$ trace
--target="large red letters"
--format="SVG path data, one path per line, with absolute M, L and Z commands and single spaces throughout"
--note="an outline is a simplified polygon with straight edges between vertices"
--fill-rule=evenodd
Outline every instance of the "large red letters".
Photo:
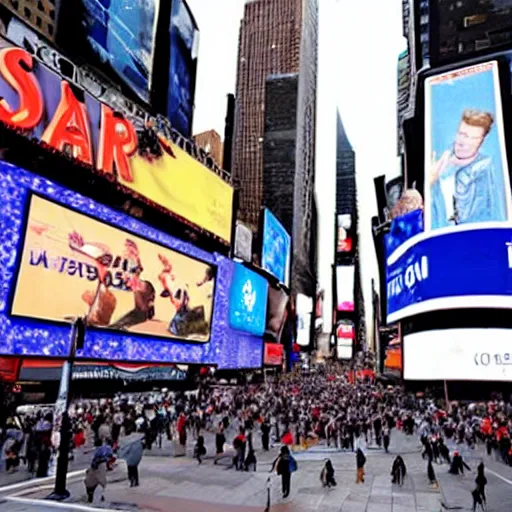
M 14 111 L 8 104 L 5 99 L 0 99 L 0 121 L 13 125 L 19 128 L 29 130 L 34 128 L 41 120 L 44 108 L 43 99 L 42 94 L 37 79 L 32 73 L 33 63 L 33 59 L 31 55 L 21 48 L 9 47 L 0 50 L 0 73 L 8 84 L 16 91 L 19 97 L 19 104 L 18 109 Z M 23 63 L 28 70 L 24 69 Z

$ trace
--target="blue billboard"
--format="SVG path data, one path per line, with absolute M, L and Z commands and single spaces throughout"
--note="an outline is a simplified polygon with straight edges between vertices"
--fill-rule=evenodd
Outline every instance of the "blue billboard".
M 77 352 L 77 358 L 84 360 L 100 360 L 155 363 L 214 364 L 220 369 L 257 368 L 261 366 L 263 354 L 262 338 L 231 329 L 229 325 L 230 294 L 234 271 L 232 261 L 220 255 L 213 255 L 151 227 L 127 215 L 109 208 L 33 173 L 0 161 L 0 186 L 2 205 L 0 212 L 0 314 L 0 355 L 5 355 L 65 358 L 69 355 L 71 326 L 38 318 L 29 318 L 12 315 L 11 304 L 16 293 L 17 277 L 25 232 L 26 220 L 31 198 L 34 194 L 84 214 L 99 221 L 110 224 L 168 249 L 177 251 L 217 268 L 214 308 L 212 317 L 210 342 L 201 344 L 175 341 L 148 334 L 142 336 L 134 332 L 93 329 L 87 329 L 83 348 Z M 82 270 L 76 264 L 73 271 L 77 280 Z M 60 237 L 59 241 L 63 247 L 67 245 L 67 239 Z
M 275 216 L 268 210 L 268 209 L 264 209 L 263 238 L 261 262 L 262 268 L 270 273 L 287 286 L 289 285 L 290 263 L 291 238 L 283 226 Z
M 240 264 L 235 264 L 235 268 L 231 286 L 230 299 L 230 310 L 229 317 L 231 327 L 238 330 L 261 336 L 265 332 L 267 306 L 268 284 L 264 278 Z
M 192 135 L 192 126 L 194 103 L 197 62 L 198 30 L 193 17 L 186 3 L 182 0 L 173 0 L 170 24 L 170 40 L 171 44 L 169 70 L 169 81 L 167 111 L 167 116 L 173 127 L 183 135 L 187 137 Z
M 392 323 L 404 318 L 419 314 L 443 309 L 494 308 L 512 309 L 512 227 L 496 223 L 481 226 L 473 225 L 461 226 L 455 231 L 440 230 L 416 235 L 405 242 L 397 249 L 387 255 L 386 275 L 387 297 L 387 322 Z

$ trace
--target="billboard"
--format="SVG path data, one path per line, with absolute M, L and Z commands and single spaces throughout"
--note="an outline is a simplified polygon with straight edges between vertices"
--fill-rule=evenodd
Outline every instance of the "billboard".
M 237 221 L 236 226 L 235 236 L 234 251 L 234 257 L 239 258 L 251 264 L 252 260 L 252 245 L 253 235 L 251 229 L 241 222 Z
M 170 53 L 168 97 L 167 108 L 167 116 L 174 128 L 187 137 L 192 136 L 192 122 L 193 118 L 199 35 L 195 21 L 185 1 L 181 0 L 172 0 L 170 27 L 171 48 Z
M 267 315 L 265 333 L 265 338 L 269 338 L 279 342 L 280 340 L 286 318 L 287 308 L 289 297 L 287 293 L 283 289 L 279 288 L 279 289 L 269 286 L 268 289 L 268 294 Z
M 349 214 L 337 214 L 337 253 L 351 252 L 353 247 L 352 222 L 352 216 Z
M 62 322 L 71 322 L 77 317 L 86 317 L 88 327 L 98 327 L 132 333 L 202 342 L 209 341 L 215 282 L 215 269 L 206 263 L 148 241 L 38 196 L 33 195 L 30 201 L 11 313 L 16 316 Z M 51 299 L 47 294 L 52 289 Z
M 264 343 L 264 357 L 263 364 L 266 366 L 281 366 L 283 362 L 284 350 L 283 344 L 275 343 Z
M 149 104 L 152 80 L 154 49 L 159 8 L 159 0 L 136 0 L 129 3 L 121 1 L 87 0 L 76 0 L 72 2 L 62 2 L 61 20 L 57 30 L 57 42 L 65 51 L 83 59 L 115 79 L 120 79 L 142 100 Z
M 263 239 L 261 261 L 262 268 L 270 273 L 287 286 L 289 285 L 290 271 L 291 238 L 277 218 L 267 209 L 264 210 L 263 233 Z
M 124 105 L 125 99 L 117 91 L 111 90 L 103 95 L 96 91 L 102 87 L 90 87 L 88 91 L 82 88 L 83 82 L 77 79 L 84 74 L 51 49 L 36 40 L 29 43 L 42 45 L 33 54 L 0 38 L 0 97 L 4 100 L 0 109 L 0 121 L 21 130 L 29 137 L 40 141 L 77 159 L 116 181 L 125 192 L 142 198 L 179 218 L 211 233 L 226 243 L 231 242 L 233 195 L 232 186 L 170 141 L 168 133 L 155 121 L 149 121 L 149 114 L 134 107 L 129 115 L 124 109 L 123 115 L 98 100 L 91 91 L 114 104 Z M 73 71 L 72 78 L 65 79 L 48 67 L 54 59 Z M 23 42 L 29 35 L 12 23 L 12 37 Z M 89 77 L 88 83 L 96 83 L 94 77 Z M 44 65 L 39 59 L 45 57 Z M 151 143 L 148 150 L 148 137 Z
M 425 230 L 458 229 L 461 225 L 488 222 L 508 222 L 511 218 L 512 204 L 505 143 L 500 86 L 497 61 L 492 61 L 436 75 L 425 80 Z
M 347 265 L 343 266 L 337 266 L 336 271 L 337 308 L 338 311 L 350 312 L 354 311 L 354 279 L 355 269 L 353 265 Z
M 436 310 L 464 308 L 495 308 L 512 309 L 512 227 L 499 223 L 491 223 L 483 225 L 471 224 L 459 227 L 458 232 L 439 230 L 428 233 L 421 233 L 409 239 L 387 256 L 386 276 L 387 296 L 387 322 L 392 323 L 407 317 Z
M 349 320 L 340 320 L 337 325 L 336 332 L 336 337 L 338 342 L 341 340 L 347 342 L 347 340 L 352 340 L 355 338 L 355 334 L 354 323 Z
M 336 351 L 336 355 L 339 360 L 343 360 L 352 359 L 353 355 L 353 348 L 352 344 L 348 345 L 337 344 Z
M 404 370 L 404 380 L 462 380 L 495 381 L 512 381 L 512 366 L 511 333 L 510 329 L 490 328 L 458 328 L 453 329 L 424 331 L 404 336 L 403 344 Z
M 297 337 L 296 341 L 299 346 L 307 347 L 310 343 L 311 337 L 311 325 L 313 310 L 313 299 L 304 295 L 299 293 L 296 298 L 297 331 Z
M 234 329 L 250 333 L 259 336 L 263 335 L 265 330 L 267 306 L 268 283 L 264 278 L 240 264 L 235 264 L 234 273 L 231 286 L 230 295 L 230 325 Z
M 77 352 L 78 359 L 124 362 L 197 364 L 215 364 L 221 369 L 260 368 L 263 356 L 262 338 L 230 329 L 229 321 L 229 299 L 234 263 L 224 256 L 210 254 L 190 244 L 159 231 L 131 217 L 72 191 L 58 184 L 20 168 L 0 161 L 0 194 L 2 206 L 0 210 L 0 323 L 0 355 L 24 357 L 66 358 L 70 350 L 71 325 L 39 319 L 30 319 L 11 315 L 10 309 L 16 286 L 18 265 L 20 261 L 25 235 L 26 214 L 29 210 L 30 198 L 34 193 L 41 197 L 110 225 L 153 243 L 157 247 L 185 255 L 217 268 L 214 306 L 209 343 L 188 342 L 169 338 L 96 328 L 86 329 L 84 348 Z M 75 266 L 76 274 L 70 278 L 89 283 L 82 265 L 83 280 L 80 276 L 80 270 Z M 49 267 L 48 273 L 54 273 L 59 271 Z M 157 288 L 157 295 L 163 289 Z

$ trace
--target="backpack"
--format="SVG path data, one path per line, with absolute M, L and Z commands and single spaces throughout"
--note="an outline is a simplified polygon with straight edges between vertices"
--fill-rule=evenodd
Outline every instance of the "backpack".
M 298 465 L 295 459 L 290 455 L 289 458 L 289 469 L 290 473 L 297 471 L 298 467 Z

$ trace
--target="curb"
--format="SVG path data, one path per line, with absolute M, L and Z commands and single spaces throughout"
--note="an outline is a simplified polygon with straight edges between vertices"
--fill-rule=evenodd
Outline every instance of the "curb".
M 4 494 L 13 491 L 43 487 L 51 483 L 55 483 L 55 475 L 50 477 L 38 478 L 26 480 L 15 484 L 11 484 L 0 488 L 0 494 Z M 67 479 L 72 479 L 79 476 L 81 477 L 85 475 L 85 469 L 71 472 L 67 474 Z

